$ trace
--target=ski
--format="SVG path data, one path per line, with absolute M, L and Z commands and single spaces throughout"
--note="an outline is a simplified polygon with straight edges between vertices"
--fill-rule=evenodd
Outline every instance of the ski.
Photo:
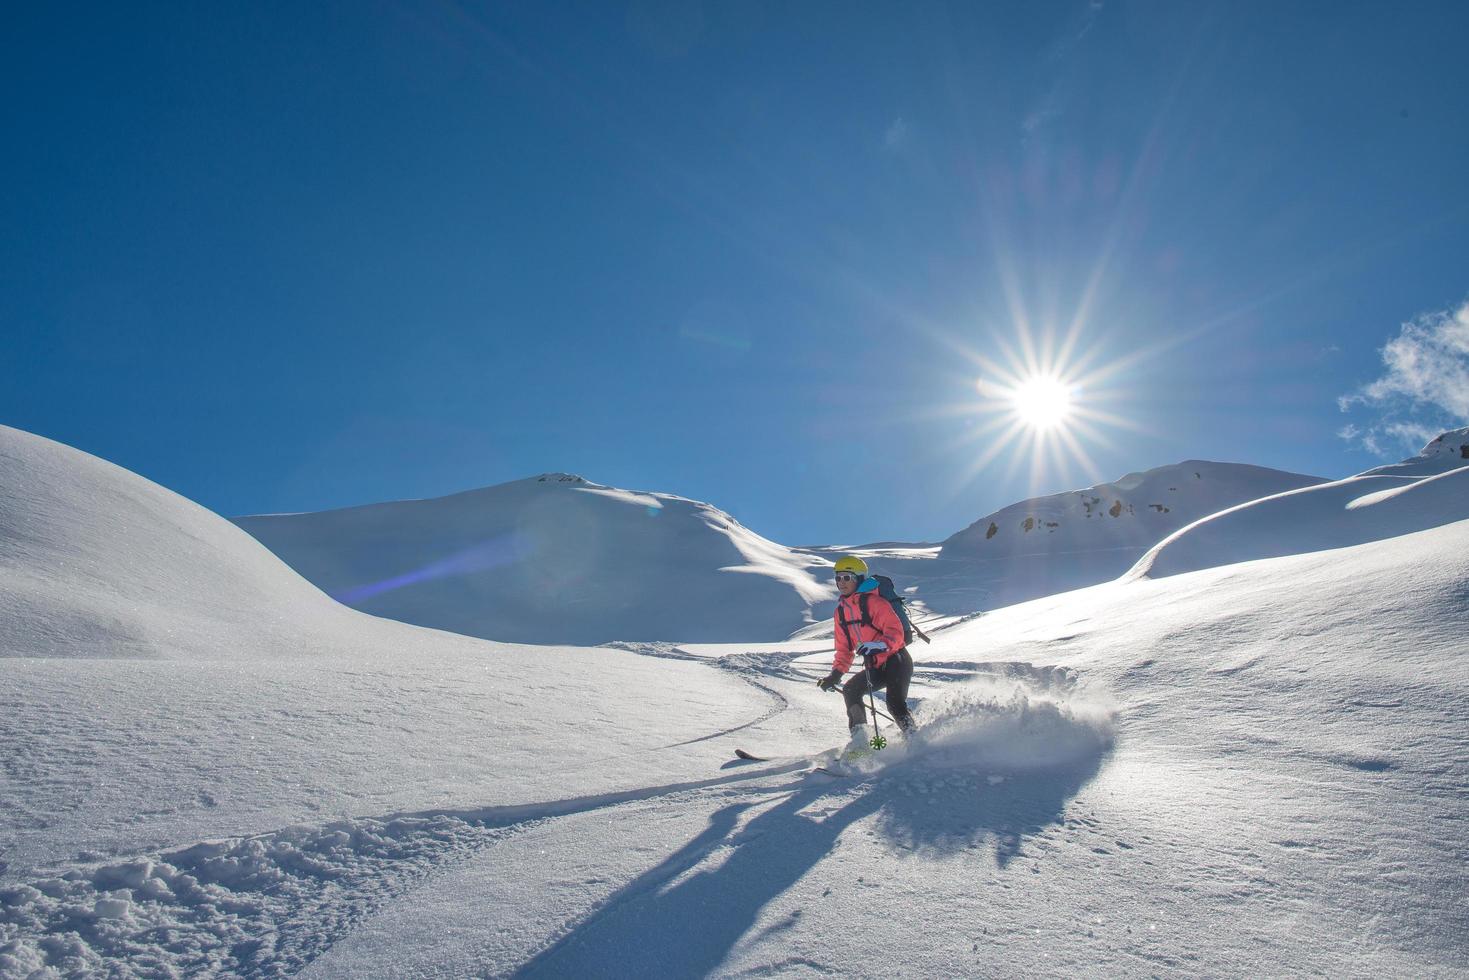
M 835 761 L 836 750 L 829 750 L 814 756 L 764 756 L 758 755 L 741 748 L 736 748 L 734 753 L 738 760 L 756 762 L 779 762 L 784 763 L 806 761 L 812 763 L 812 768 L 807 772 L 822 771 L 822 767 L 830 761 Z
M 850 778 L 856 774 L 848 763 L 869 756 L 870 752 L 864 751 L 850 757 L 844 757 L 843 753 L 835 749 L 824 751 L 812 757 L 793 756 L 789 757 L 774 757 L 757 755 L 744 749 L 736 749 L 734 753 L 737 758 L 743 761 L 758 762 L 799 762 L 804 760 L 811 764 L 805 771 L 806 776 L 821 775 L 842 779 Z

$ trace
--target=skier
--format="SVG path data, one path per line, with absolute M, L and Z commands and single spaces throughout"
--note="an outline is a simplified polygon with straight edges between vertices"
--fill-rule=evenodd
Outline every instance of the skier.
M 842 685 L 853 746 L 867 743 L 865 698 L 871 690 L 887 689 L 887 705 L 894 720 L 905 733 L 912 728 L 912 720 L 905 701 L 913 670 L 913 660 L 905 645 L 903 625 L 891 603 L 879 594 L 877 579 L 868 577 L 868 567 L 861 557 L 846 555 L 835 562 L 835 579 L 840 596 L 835 613 L 835 657 L 832 672 L 817 682 L 822 691 L 828 691 L 837 686 L 857 655 L 863 658 L 863 670 Z

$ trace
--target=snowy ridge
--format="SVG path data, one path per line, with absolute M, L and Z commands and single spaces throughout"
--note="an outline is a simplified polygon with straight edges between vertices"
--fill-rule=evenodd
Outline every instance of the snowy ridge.
M 1318 478 L 1247 465 L 1193 460 L 1128 475 L 1112 483 L 1021 501 L 983 518 L 947 539 L 940 548 L 886 543 L 850 549 L 902 585 L 918 618 L 936 629 L 981 610 L 993 609 L 1108 581 L 1126 573 L 1152 546 L 1172 532 L 1204 516 L 1250 500 L 1324 482 Z M 830 625 L 819 621 L 793 635 L 810 638 L 830 635 Z M 832 561 L 847 548 L 806 548 L 811 555 Z
M 1339 548 L 1398 536 L 1469 519 L 1469 465 L 1453 465 L 1460 455 L 1443 453 L 1442 435 L 1425 449 L 1426 475 L 1410 475 L 1414 461 L 1373 470 L 1362 475 L 1252 501 L 1197 521 L 1157 543 L 1128 573 L 1127 578 L 1156 577 L 1238 562 Z
M 1469 466 L 1469 426 L 1444 432 L 1426 444 L 1417 456 L 1397 463 L 1372 468 L 1359 475 L 1430 476 L 1460 467 Z
M 1193 460 L 1128 475 L 1116 481 L 1088 488 L 1017 502 L 981 519 L 943 542 L 941 557 L 995 560 L 1025 556 L 1149 547 L 1171 532 L 1199 518 L 1249 500 L 1319 483 L 1324 479 L 1248 465 Z
M 0 426 L 0 656 L 156 657 L 160 656 L 237 657 L 233 632 L 245 628 L 259 635 L 252 652 L 285 655 L 305 653 L 356 617 L 302 579 L 256 541 L 203 507 L 106 461 L 21 430 Z
M 590 483 L 577 475 L 557 473 L 429 500 L 392 502 L 318 513 L 237 518 L 236 522 L 320 588 L 352 607 L 379 616 L 474 636 L 520 642 L 593 644 L 611 641 L 722 640 L 753 636 L 780 638 L 812 619 L 811 606 L 836 597 L 829 583 L 812 575 L 827 563 L 766 540 L 711 505 L 668 494 L 635 492 Z

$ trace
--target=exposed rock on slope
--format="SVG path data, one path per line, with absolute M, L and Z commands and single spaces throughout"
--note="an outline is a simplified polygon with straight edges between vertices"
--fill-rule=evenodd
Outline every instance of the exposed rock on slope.
M 1199 518 L 1245 501 L 1323 482 L 1318 478 L 1241 464 L 1189 461 L 1126 476 L 1115 482 L 1016 503 L 983 518 L 943 542 L 941 557 L 995 559 L 1017 556 L 1134 548 L 1140 553 L 1171 532 Z
M 1163 576 L 1239 562 L 1346 547 L 1430 529 L 1469 518 L 1469 429 L 1444 433 L 1429 443 L 1417 457 L 1342 480 L 1255 500 L 1202 519 L 1174 533 L 1150 550 L 1129 573 L 1130 578 Z

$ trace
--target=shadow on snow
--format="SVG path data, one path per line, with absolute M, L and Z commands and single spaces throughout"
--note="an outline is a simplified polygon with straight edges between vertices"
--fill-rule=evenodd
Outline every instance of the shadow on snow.
M 1018 854 L 1025 840 L 1062 819 L 1066 803 L 1099 771 L 1105 752 L 1067 768 L 1027 774 L 993 786 L 971 773 L 957 778 L 954 770 L 915 769 L 909 774 L 889 773 L 863 784 L 799 782 L 778 802 L 740 824 L 742 818 L 766 804 L 764 799 L 732 803 L 712 813 L 705 829 L 668 858 L 626 885 L 561 939 L 528 961 L 513 975 L 523 978 L 571 976 L 695 976 L 714 972 L 755 923 L 764 907 L 791 887 L 832 852 L 844 830 L 872 817 L 885 840 L 937 857 L 990 846 L 1001 869 Z M 728 858 L 710 869 L 695 870 L 716 848 L 729 848 Z M 917 787 L 937 782 L 940 787 L 924 795 Z

